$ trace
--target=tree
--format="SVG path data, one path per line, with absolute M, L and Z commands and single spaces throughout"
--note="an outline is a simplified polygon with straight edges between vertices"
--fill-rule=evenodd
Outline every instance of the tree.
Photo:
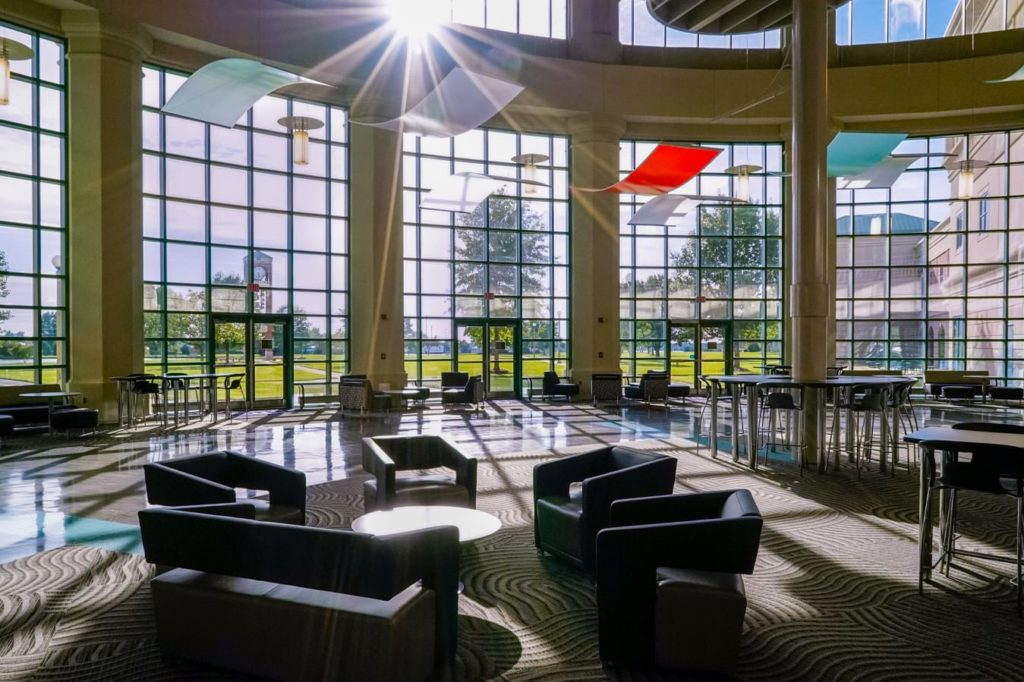
M 524 203 L 520 214 L 519 201 L 515 198 L 497 192 L 470 214 L 457 214 L 456 227 L 481 229 L 460 229 L 455 252 L 455 295 L 479 297 L 491 292 L 498 297 L 515 297 L 524 294 L 549 294 L 550 232 L 546 219 Z M 511 348 L 514 340 L 512 327 L 495 327 L 491 337 L 493 356 L 493 372 L 500 372 L 500 352 L 495 348 L 500 342 Z M 465 331 L 473 344 L 486 352 L 488 345 L 483 338 L 483 326 L 472 326 Z
M 771 211 L 763 213 L 759 207 L 713 205 L 700 207 L 699 265 L 703 271 L 698 291 L 696 278 L 698 239 L 687 240 L 680 249 L 670 254 L 672 269 L 670 277 L 674 290 L 694 291 L 709 298 L 730 298 L 733 292 L 726 267 L 746 267 L 758 269 L 779 264 L 778 241 L 763 237 L 781 235 L 778 214 Z M 762 284 L 760 296 L 764 297 L 764 288 Z

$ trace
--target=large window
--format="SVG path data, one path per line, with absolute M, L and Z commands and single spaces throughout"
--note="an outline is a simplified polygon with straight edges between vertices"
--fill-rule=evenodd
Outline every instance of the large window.
M 781 31 L 777 29 L 763 32 L 733 35 L 696 34 L 667 27 L 652 16 L 646 6 L 646 0 L 619 0 L 619 34 L 620 42 L 625 45 L 638 45 L 662 47 L 697 47 L 720 48 L 779 48 L 781 43 Z
M 733 196 L 737 179 L 723 172 L 733 165 L 761 166 L 762 172 L 750 176 L 750 202 L 746 204 L 708 203 L 681 207 L 669 226 L 630 225 L 628 221 L 647 198 L 622 194 L 620 201 L 620 279 L 621 365 L 625 375 L 638 375 L 649 369 L 670 369 L 682 380 L 693 375 L 699 347 L 703 352 L 703 373 L 722 373 L 730 361 L 734 372 L 760 372 L 762 364 L 782 358 L 782 249 L 783 215 L 782 180 L 776 173 L 782 170 L 782 147 L 778 144 L 710 144 L 724 149 L 704 172 L 681 189 L 688 194 Z M 630 172 L 654 149 L 655 143 L 622 141 L 620 150 L 621 173 Z M 731 347 L 732 360 L 723 356 Z
M 406 370 L 411 379 L 434 379 L 460 362 L 465 368 L 479 362 L 482 344 L 478 329 L 468 321 L 509 322 L 519 326 L 520 345 L 517 351 L 523 377 L 537 376 L 551 368 L 563 374 L 567 367 L 569 328 L 569 249 L 568 140 L 564 137 L 519 134 L 496 130 L 474 130 L 448 140 L 407 135 L 404 141 L 405 346 Z M 537 166 L 536 179 L 549 185 L 529 187 L 510 182 L 470 214 L 420 209 L 420 201 L 438 180 L 454 172 L 474 172 L 506 177 L 523 177 L 525 168 L 511 160 L 520 154 L 542 154 L 550 158 Z M 514 334 L 501 342 L 511 344 Z
M 963 0 L 854 0 L 835 9 L 836 42 L 841 45 L 905 41 L 1003 30 L 1024 26 L 1024 0 L 994 0 L 967 2 Z
M 230 129 L 159 113 L 159 108 L 185 80 L 185 75 L 147 66 L 143 77 L 144 185 L 144 291 L 147 370 L 198 372 L 206 367 L 216 349 L 239 340 L 215 338 L 211 314 L 280 314 L 292 322 L 294 380 L 320 380 L 346 371 L 348 362 L 348 203 L 347 116 L 342 108 L 283 97 L 265 96 Z M 288 115 L 310 116 L 325 122 L 325 127 L 310 132 L 308 165 L 293 164 L 289 134 L 277 121 Z M 237 327 L 222 324 L 223 334 L 237 334 Z
M 903 143 L 896 152 L 930 154 L 915 162 L 889 189 L 837 191 L 837 359 L 859 368 L 897 369 L 916 374 L 926 367 L 987 370 L 995 376 L 1021 376 L 1024 369 L 1024 131 L 963 136 L 913 139 Z M 989 164 L 977 170 L 971 198 L 959 200 L 960 172 L 948 170 L 947 152 Z
M 36 55 L 31 59 L 11 62 L 12 76 L 9 104 L 0 107 L 0 378 L 35 382 L 62 382 L 67 378 L 66 231 L 65 45 L 61 40 L 0 22 L 0 36 L 30 46 Z
M 456 23 L 515 33 L 562 39 L 566 39 L 567 23 L 567 0 L 440 0 L 448 4 L 451 8 L 441 12 L 449 15 L 451 23 Z M 434 2 L 439 0 L 424 0 Z

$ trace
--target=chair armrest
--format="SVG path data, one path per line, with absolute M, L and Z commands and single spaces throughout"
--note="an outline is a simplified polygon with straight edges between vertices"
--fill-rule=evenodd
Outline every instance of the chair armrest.
M 571 484 L 575 482 L 579 482 L 604 470 L 608 455 L 612 446 L 606 446 L 595 450 L 542 463 L 535 466 L 533 472 L 533 479 L 534 501 L 546 497 L 558 495 L 567 495 Z
M 455 470 L 457 483 L 467 488 L 469 492 L 471 505 L 475 508 L 478 463 L 476 457 L 468 456 L 446 437 L 440 436 L 440 445 L 443 465 Z
M 393 498 L 395 494 L 395 481 L 397 466 L 395 462 L 386 451 L 382 448 L 371 438 L 362 438 L 362 465 L 364 470 L 374 476 L 377 482 L 377 503 Z
M 666 495 L 671 493 L 674 486 L 677 462 L 675 458 L 665 456 L 618 470 L 591 477 L 583 481 L 582 494 L 583 513 L 589 526 L 596 531 L 609 525 L 610 509 L 613 502 L 620 499 L 656 495 Z
M 304 513 L 306 504 L 306 478 L 303 472 L 234 452 L 227 452 L 228 458 L 238 477 L 237 482 L 241 487 L 251 487 L 255 489 L 264 489 L 268 491 L 271 504 L 287 505 L 299 509 Z
M 148 502 L 152 504 L 170 505 L 191 504 L 206 504 L 229 503 L 236 501 L 235 489 L 213 481 L 165 466 L 159 463 L 144 464 L 144 475 Z
M 757 514 L 758 510 L 748 492 L 744 490 L 727 490 L 722 491 L 643 497 L 616 500 L 612 503 L 609 522 L 609 526 L 628 526 L 705 519 L 719 516 L 726 501 L 735 494 L 742 492 L 743 504 L 749 499 L 749 513 Z
M 433 590 L 436 596 L 436 628 L 438 633 L 436 653 L 438 661 L 453 662 L 457 645 L 458 592 L 460 550 L 458 529 L 453 526 L 440 526 L 416 531 L 373 537 L 374 553 L 369 564 L 377 569 L 367 578 L 371 583 L 371 590 L 366 596 L 390 596 L 413 581 L 421 580 L 423 588 Z

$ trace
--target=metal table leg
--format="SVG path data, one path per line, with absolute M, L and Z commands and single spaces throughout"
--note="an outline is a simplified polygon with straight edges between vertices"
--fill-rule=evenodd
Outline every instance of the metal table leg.
M 717 439 L 718 421 L 718 386 L 717 382 L 710 382 L 711 400 L 711 416 L 710 421 L 709 444 L 711 457 L 714 458 L 718 456 L 718 443 Z
M 758 388 L 756 384 L 749 384 L 746 391 L 747 411 L 747 449 L 748 463 L 751 468 L 756 470 L 757 466 L 757 454 L 758 450 L 757 437 L 758 424 L 757 401 Z
M 739 447 L 740 443 L 739 432 L 739 416 L 740 386 L 737 384 L 731 384 L 730 389 L 732 406 L 731 407 L 731 424 L 732 432 L 731 436 L 733 461 L 738 463 L 739 459 Z

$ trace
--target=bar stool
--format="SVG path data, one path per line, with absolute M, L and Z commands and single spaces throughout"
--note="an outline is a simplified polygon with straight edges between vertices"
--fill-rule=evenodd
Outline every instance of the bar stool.
M 159 404 L 164 414 L 164 419 L 166 422 L 166 404 L 160 387 L 157 383 L 146 378 L 140 378 L 131 382 L 131 392 L 132 396 L 129 407 L 131 414 L 129 420 L 132 425 L 138 418 L 138 411 L 141 404 L 143 411 L 142 419 L 144 420 L 146 416 L 145 411 L 147 397 L 154 402 Z
M 724 393 L 720 382 L 705 375 L 698 375 L 697 380 L 698 388 L 702 388 L 705 392 L 705 400 L 697 419 L 697 448 L 699 454 L 700 446 L 699 438 L 705 413 L 711 404 L 712 400 L 712 391 L 717 389 L 718 395 L 718 405 L 720 409 L 724 405 L 729 407 L 727 414 L 731 415 L 731 408 L 733 397 L 731 391 Z M 743 425 L 744 421 L 743 414 L 742 399 L 739 405 L 739 424 L 733 426 L 738 429 L 740 435 L 744 434 Z M 717 438 L 717 433 L 710 436 Z
M 759 421 L 759 443 L 764 443 L 764 463 L 768 462 L 769 450 L 776 453 L 778 442 L 777 438 L 778 434 L 777 424 L 779 420 L 779 413 L 786 413 L 799 417 L 803 416 L 804 394 L 805 386 L 795 383 L 783 383 L 774 381 L 758 384 L 757 389 L 766 392 L 761 400 L 762 417 Z M 806 462 L 806 448 L 804 442 L 788 443 L 790 449 L 799 450 L 800 470 L 802 475 Z M 793 394 L 794 390 L 799 396 L 799 403 L 795 400 Z M 767 438 L 764 438 L 765 426 L 767 426 Z M 795 433 L 799 434 L 801 429 L 797 428 Z
M 903 383 L 896 385 L 892 391 L 887 404 L 899 422 L 899 426 L 905 433 L 909 433 L 920 428 L 911 401 L 911 394 L 915 381 L 909 379 Z M 917 461 L 916 455 L 917 447 L 906 443 L 908 451 L 907 466 L 908 472 L 911 468 L 911 447 L 915 455 L 915 465 Z M 893 467 L 898 463 L 898 444 L 893 452 Z
M 229 423 L 233 418 L 233 413 L 231 408 L 232 398 L 232 391 L 238 390 L 242 395 L 244 412 L 246 416 L 249 408 L 249 402 L 245 395 L 242 383 L 245 377 L 229 376 L 224 378 L 222 388 L 225 393 L 225 410 L 229 418 Z
M 874 386 L 859 384 L 851 387 L 845 398 L 838 399 L 837 409 L 846 410 L 853 419 L 853 423 L 847 423 L 847 429 L 854 428 L 855 439 L 853 456 L 859 479 L 860 478 L 862 454 L 866 451 L 869 460 L 871 450 L 873 446 L 874 416 L 878 415 L 884 432 L 888 432 L 888 418 L 886 414 L 887 403 L 885 399 L 886 393 Z M 829 451 L 835 451 L 836 439 L 840 420 L 834 418 L 829 441 Z M 857 396 L 858 390 L 866 391 L 861 397 Z

